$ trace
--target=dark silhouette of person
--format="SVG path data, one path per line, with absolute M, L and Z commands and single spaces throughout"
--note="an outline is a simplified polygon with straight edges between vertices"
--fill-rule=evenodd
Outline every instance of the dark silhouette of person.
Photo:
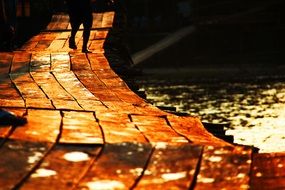
M 93 20 L 92 11 L 91 0 L 66 0 L 67 3 L 71 26 L 72 30 L 71 31 L 71 35 L 69 39 L 69 47 L 72 49 L 77 49 L 77 47 L 75 42 L 75 38 L 76 34 L 79 29 L 79 28 L 82 23 L 84 28 L 83 33 L 83 41 L 82 52 L 85 53 L 90 53 L 87 46 L 89 40 L 91 27 L 92 27 Z

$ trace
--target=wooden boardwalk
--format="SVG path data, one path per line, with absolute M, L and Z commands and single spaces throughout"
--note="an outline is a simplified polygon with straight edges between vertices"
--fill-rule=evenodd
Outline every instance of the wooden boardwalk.
M 255 154 L 250 147 L 235 146 L 217 138 L 206 130 L 198 118 L 177 116 L 161 110 L 149 104 L 132 91 L 126 83 L 114 71 L 111 67 L 105 53 L 104 46 L 109 34 L 113 30 L 114 12 L 94 14 L 94 24 L 91 35 L 90 48 L 93 53 L 83 54 L 79 51 L 72 51 L 68 48 L 67 43 L 70 28 L 67 15 L 55 15 L 46 29 L 31 39 L 17 51 L 10 53 L 0 53 L 0 108 L 10 111 L 27 118 L 27 123 L 23 126 L 0 126 L 0 190 L 17 189 L 37 190 L 66 189 L 94 190 L 117 189 L 218 189 L 285 189 L 285 154 Z M 81 48 L 82 39 L 78 33 L 77 44 Z

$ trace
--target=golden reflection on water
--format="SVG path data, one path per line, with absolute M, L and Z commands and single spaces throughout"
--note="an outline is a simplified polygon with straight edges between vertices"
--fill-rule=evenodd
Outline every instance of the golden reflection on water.
M 185 84 L 185 81 L 180 84 L 167 84 L 162 85 L 163 81 L 150 81 L 145 82 L 142 89 L 146 91 L 148 100 L 157 106 L 175 107 L 178 112 L 185 112 L 190 115 L 200 117 L 202 121 L 213 123 L 231 123 L 231 128 L 227 130 L 227 135 L 234 135 L 234 139 L 235 143 L 247 145 L 252 145 L 259 148 L 261 152 L 278 152 L 285 151 L 285 85 L 281 82 L 268 83 L 262 82 L 255 82 L 240 83 L 236 82 L 204 83 L 191 83 Z

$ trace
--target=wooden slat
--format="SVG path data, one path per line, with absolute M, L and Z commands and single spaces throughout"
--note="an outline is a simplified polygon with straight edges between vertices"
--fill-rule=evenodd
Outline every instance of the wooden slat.
M 12 132 L 13 130 L 13 126 L 11 125 L 7 125 L 3 126 L 0 126 L 0 146 L 2 146 L 5 141 L 9 136 Z M 9 108 L 11 109 L 7 108 L 9 109 L 3 109 L 3 111 L 6 111 L 18 117 L 22 117 L 26 114 L 26 110 L 24 109 L 15 109 Z
M 87 171 L 94 160 L 98 155 L 102 147 L 94 147 L 63 145 L 58 145 L 47 155 L 41 165 L 37 169 L 30 177 L 21 187 L 22 190 L 29 190 L 34 189 L 41 190 L 60 189 L 58 190 L 70 189 L 74 188 L 77 184 L 81 178 Z
M 136 114 L 137 113 L 136 108 L 132 103 L 128 103 L 120 101 L 104 101 L 104 103 L 109 109 L 113 111 L 118 112 L 121 114 L 128 115 L 132 114 Z
M 85 88 L 85 86 L 81 83 L 73 72 L 55 72 L 53 73 L 59 83 L 63 86 L 66 91 L 70 94 L 77 100 L 98 100 L 89 90 Z
M 94 40 L 97 39 L 103 39 L 107 38 L 108 32 L 109 34 L 109 29 L 104 29 L 106 30 L 96 30 L 95 29 L 93 38 Z
M 10 137 L 12 139 L 40 142 L 55 142 L 60 132 L 61 118 L 60 112 L 58 111 L 44 110 L 36 110 L 28 109 L 27 112 L 27 124 L 21 127 L 17 127 L 13 133 Z
M 97 111 L 96 114 L 96 118 L 100 121 L 117 122 L 119 121 L 125 123 L 130 123 L 130 119 L 128 115 L 123 113 L 120 113 L 115 110 L 115 111 L 109 109 L 105 111 Z
M 78 102 L 74 100 L 58 99 L 52 99 L 52 102 L 53 104 L 56 109 L 69 110 L 75 110 L 80 111 L 84 109 L 77 103 Z
M 93 22 L 92 29 L 99 28 L 101 28 L 102 27 L 103 13 L 95 13 L 97 14 L 93 14 Z
M 29 65 L 31 57 L 31 53 L 21 52 L 16 52 L 18 53 L 14 53 L 14 56 L 12 61 L 11 70 L 10 74 L 23 73 L 28 73 L 29 71 Z
M 114 12 L 104 12 L 102 22 L 102 27 L 112 27 L 115 14 Z
M 121 122 L 119 119 L 117 122 L 105 121 L 99 121 L 99 123 L 103 130 L 106 144 L 107 143 L 112 143 L 131 142 L 145 143 L 147 142 L 145 138 L 142 134 L 133 124 Z
M 14 85 L 10 79 L 9 74 L 13 58 L 13 54 L 9 53 L 2 53 L 0 52 L 0 99 L 0 107 L 25 107 L 25 104 L 22 98 L 14 86 Z
M 118 98 L 124 102 L 139 105 L 137 104 L 141 104 L 145 102 L 145 101 L 136 94 L 129 89 L 124 83 L 119 83 L 118 86 L 121 85 L 119 88 L 111 87 L 113 88 L 113 92 L 117 95 Z
M 8 75 L 10 71 L 11 63 L 12 65 L 13 54 L 9 53 L 1 53 L 0 51 L 0 79 L 5 79 L 9 78 L 9 75 Z
M 44 92 L 51 100 L 55 99 L 74 100 L 72 96 L 66 92 L 56 80 L 52 74 L 48 72 L 32 72 L 31 74 L 34 79 L 39 86 L 41 87 Z
M 188 141 L 187 139 L 180 135 L 175 132 L 171 127 L 167 125 L 165 118 L 152 116 L 140 115 L 132 115 L 131 117 L 133 122 L 146 137 L 151 143 L 165 142 L 174 143 L 187 143 Z
M 101 155 L 95 164 L 81 181 L 78 189 L 129 189 L 134 185 L 136 181 L 141 175 L 144 170 L 144 168 L 151 153 L 152 148 L 148 145 L 143 144 L 127 143 L 122 143 L 120 144 L 106 144 Z
M 183 135 L 192 141 L 192 142 L 207 145 L 215 145 L 222 146 L 226 144 L 226 142 L 222 141 L 222 140 L 215 137 L 211 134 L 207 132 L 207 131 L 203 126 L 201 122 L 198 118 L 190 117 L 180 117 L 173 115 L 168 114 L 170 115 L 167 115 L 167 119 L 173 129 L 178 132 L 178 133 Z M 232 146 L 229 143 L 228 146 Z
M 29 41 L 27 42 L 19 48 L 19 50 L 26 51 L 31 51 L 37 46 L 38 42 L 39 41 Z
M 2 156 L 0 160 L 0 185 L 1 189 L 5 190 L 12 189 L 18 184 L 26 177 L 29 175 L 29 174 L 48 151 L 51 147 L 53 145 L 49 143 L 39 142 L 35 142 L 19 140 L 7 140 L 0 150 L 0 153 Z
M 82 110 L 91 111 L 107 111 L 108 109 L 101 101 L 97 100 L 80 100 L 82 99 L 76 101 L 80 104 L 79 105 L 84 109 Z
M 104 50 L 104 46 L 105 40 L 91 40 L 90 42 L 89 49 L 94 53 L 102 53 L 106 52 Z
M 165 143 L 160 143 L 162 144 L 158 145 L 153 153 L 147 168 L 146 169 L 142 178 L 139 182 L 135 189 L 157 189 L 155 190 L 164 189 L 183 189 L 188 190 L 191 184 L 194 184 L 195 174 L 197 169 L 199 169 L 198 165 L 199 161 L 202 151 L 202 147 L 198 146 L 187 145 L 175 146 L 169 146 Z
M 0 87 L 1 91 L 0 92 L 0 107 L 7 107 L 5 106 L 12 107 L 25 107 L 25 106 L 24 102 L 22 98 L 18 92 L 15 87 L 12 83 L 10 79 L 5 79 L 7 80 L 0 80 Z
M 270 190 L 285 189 L 285 169 L 284 171 L 285 163 L 285 153 L 264 153 L 260 154 L 254 154 L 253 159 L 251 177 L 251 189 L 254 190 Z
M 97 123 L 95 118 L 93 112 L 77 112 L 71 111 L 69 112 L 64 112 L 63 123 L 63 127 L 61 137 L 59 141 L 60 143 L 77 144 L 103 144 L 103 139 L 99 124 Z
M 214 189 L 213 190 L 227 189 L 238 190 L 245 189 L 249 189 L 250 174 L 251 162 L 252 151 L 250 148 L 238 147 L 221 147 L 205 146 L 202 160 L 199 174 L 197 179 L 197 183 L 194 190 Z
M 108 89 L 105 84 L 101 81 L 91 69 L 89 62 L 89 61 L 85 55 L 86 54 L 73 54 L 71 57 L 72 69 L 78 78 L 85 87 L 101 101 L 117 101 L 120 99 L 111 91 L 113 90 Z
M 62 51 L 62 50 L 67 42 L 64 38 L 63 40 L 61 39 L 59 40 L 54 40 L 52 41 L 47 49 L 49 51 Z
M 30 71 L 33 72 L 49 72 L 51 67 L 51 58 L 49 53 L 33 53 L 31 58 L 30 67 Z
M 98 70 L 107 69 L 111 69 L 109 64 L 108 61 L 104 55 L 105 54 L 99 53 L 97 54 L 89 54 L 87 55 L 90 61 L 90 63 L 92 70 Z
M 35 81 L 34 81 L 29 72 L 29 70 L 30 54 L 26 55 L 26 59 L 19 57 L 23 54 L 15 54 L 13 61 L 12 68 L 10 76 L 13 82 L 23 98 L 25 99 L 26 103 L 26 107 L 47 108 L 53 108 L 53 107 L 50 101 L 39 87 Z

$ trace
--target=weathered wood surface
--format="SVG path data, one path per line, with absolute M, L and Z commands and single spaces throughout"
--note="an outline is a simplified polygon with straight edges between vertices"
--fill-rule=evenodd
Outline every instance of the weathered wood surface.
M 285 153 L 273 153 L 269 154 L 258 154 L 254 155 L 253 160 L 253 166 L 251 174 L 251 186 L 253 190 L 274 190 L 279 189 L 277 190 L 285 189 L 285 169 L 284 171 L 285 163 Z
M 23 126 L 0 126 L 0 189 L 25 189 L 29 190 L 38 189 L 100 189 L 256 189 L 284 189 L 284 154 L 267 154 L 255 155 L 250 148 L 235 146 L 217 138 L 206 130 L 198 118 L 177 116 L 161 110 L 151 105 L 134 93 L 122 79 L 113 69 L 104 53 L 104 43 L 112 26 L 114 18 L 114 12 L 94 14 L 94 21 L 91 34 L 90 47 L 93 53 L 83 55 L 79 49 L 75 51 L 68 48 L 68 41 L 70 30 L 68 16 L 61 14 L 53 16 L 52 20 L 45 30 L 32 38 L 16 52 L 10 53 L 0 53 L 0 108 L 27 118 L 27 123 Z M 76 41 L 79 47 L 82 43 L 82 30 L 77 35 Z

